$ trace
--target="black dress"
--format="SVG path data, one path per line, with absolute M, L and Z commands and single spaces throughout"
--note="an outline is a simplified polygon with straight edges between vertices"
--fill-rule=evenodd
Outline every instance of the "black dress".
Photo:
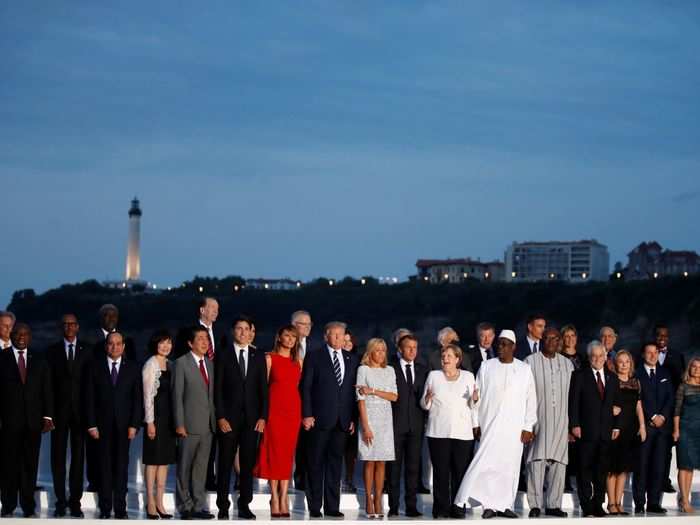
M 172 407 L 171 384 L 172 377 L 170 370 L 162 370 L 159 380 L 159 387 L 154 400 L 154 406 L 156 433 L 155 439 L 150 440 L 144 431 L 143 444 L 143 465 L 167 465 L 176 463 L 176 436 L 174 430 L 174 425 Z
M 608 461 L 608 473 L 615 474 L 633 472 L 638 461 L 640 440 L 638 435 L 639 429 L 639 421 L 636 410 L 637 404 L 640 399 L 640 383 L 635 377 L 625 382 L 620 382 L 620 387 L 613 404 L 623 409 L 615 419 L 614 428 L 619 429 L 620 433 L 619 437 L 611 443 Z

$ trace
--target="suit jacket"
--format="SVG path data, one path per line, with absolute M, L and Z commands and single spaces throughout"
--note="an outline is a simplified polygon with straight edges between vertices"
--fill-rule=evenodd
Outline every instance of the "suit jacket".
M 4 432 L 28 430 L 40 432 L 43 426 L 44 417 L 53 417 L 53 401 L 51 389 L 51 378 L 46 360 L 34 355 L 31 351 L 25 353 L 27 374 L 26 382 L 22 384 L 14 353 L 11 349 L 0 353 L 0 426 Z
M 311 352 L 307 352 L 304 362 L 301 382 L 302 410 L 302 417 L 315 417 L 315 428 L 323 430 L 331 430 L 339 423 L 343 430 L 348 431 L 353 418 L 356 404 L 355 388 L 358 364 L 358 358 L 350 352 L 340 351 L 340 356 L 344 359 L 345 371 L 342 384 L 338 386 L 333 367 L 333 362 L 325 344 L 322 348 Z
M 176 360 L 175 365 L 175 379 L 173 383 L 173 412 L 176 427 L 184 426 L 188 434 L 195 434 L 200 435 L 215 431 L 214 385 L 215 381 L 213 365 L 205 356 L 204 360 L 210 383 L 207 386 L 190 351 Z
M 83 422 L 83 397 L 85 377 L 93 355 L 92 349 L 87 347 L 78 339 L 74 348 L 74 357 L 72 366 L 69 365 L 65 349 L 64 339 L 62 338 L 47 349 L 47 359 L 53 387 L 54 410 L 56 423 L 65 422 L 71 419 Z
M 268 387 L 266 362 L 264 352 L 249 346 L 246 355 L 246 374 L 244 380 L 233 345 L 229 347 L 220 349 L 216 354 L 215 365 L 215 406 L 217 419 L 226 418 L 234 431 L 239 429 L 240 424 L 252 430 L 259 419 L 267 420 L 268 412 Z
M 645 368 L 643 362 L 638 366 L 635 374 L 640 383 L 641 389 L 641 398 L 645 421 L 649 424 L 651 417 L 656 414 L 664 416 L 665 420 L 664 424 L 660 429 L 666 433 L 670 433 L 672 429 L 671 421 L 675 394 L 673 387 L 671 375 L 669 371 L 663 367 L 657 365 L 655 373 L 656 379 L 652 382 Z
M 666 369 L 670 374 L 673 387 L 674 396 L 678 387 L 682 381 L 682 377 L 685 371 L 686 363 L 683 354 L 675 350 L 667 349 L 663 366 L 659 362 L 659 367 Z M 641 360 L 637 362 L 641 362 Z
M 394 435 L 412 432 L 422 434 L 424 428 L 426 412 L 420 407 L 420 402 L 428 372 L 427 367 L 414 361 L 412 368 L 413 370 L 413 385 L 410 389 L 399 360 L 392 362 L 390 366 L 394 368 L 396 379 L 398 399 L 392 403 L 393 425 Z
M 515 352 L 514 357 L 523 361 L 532 353 L 529 342 L 526 335 L 517 338 L 516 348 Z M 541 351 L 542 340 L 537 343 L 538 347 L 538 351 Z
M 468 356 L 472 366 L 473 370 L 471 370 L 476 377 L 483 361 L 483 360 L 479 346 L 478 345 L 470 345 L 465 351 L 466 355 Z M 494 357 L 498 356 L 495 348 L 492 348 Z
M 139 363 L 136 351 L 134 340 L 126 335 L 121 330 L 117 329 L 123 335 L 125 347 L 124 350 L 123 357 L 135 363 Z M 105 343 L 106 339 L 101 328 L 98 331 L 93 348 L 93 357 L 100 359 L 102 358 L 106 358 L 106 354 Z
M 603 401 L 600 398 L 595 377 L 590 366 L 573 371 L 569 393 L 569 428 L 581 427 L 582 441 L 611 441 L 614 418 L 613 413 L 613 402 L 619 389 L 619 381 L 616 375 L 611 373 L 604 367 L 602 373 L 604 373 L 605 389 Z
M 442 370 L 441 357 L 441 348 L 436 347 L 430 351 L 427 358 L 427 362 L 429 370 Z M 471 359 L 467 352 L 463 350 L 463 357 L 460 366 L 461 369 L 472 372 L 473 374 Z
M 85 424 L 87 429 L 97 427 L 100 433 L 126 432 L 129 427 L 140 428 L 143 420 L 143 404 L 141 367 L 135 363 L 126 359 L 121 360 L 118 377 L 116 385 L 112 385 L 111 372 L 107 356 L 92 360 L 87 369 L 85 400 L 86 404 L 85 413 Z
M 192 324 L 183 327 L 179 330 L 174 342 L 173 349 L 174 358 L 176 359 L 192 351 L 187 343 L 191 328 L 194 326 L 200 326 L 200 322 L 197 318 Z M 214 346 L 215 356 L 221 350 L 225 349 L 228 345 L 226 336 L 218 330 L 216 324 L 213 324 L 212 329 L 214 336 Z

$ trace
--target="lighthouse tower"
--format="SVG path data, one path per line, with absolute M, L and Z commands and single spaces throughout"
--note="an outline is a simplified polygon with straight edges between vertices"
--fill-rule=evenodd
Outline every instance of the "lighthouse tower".
M 128 213 L 129 219 L 129 226 L 126 269 L 126 281 L 138 281 L 140 277 L 140 221 L 142 213 L 138 200 L 135 196 L 131 202 L 131 206 Z

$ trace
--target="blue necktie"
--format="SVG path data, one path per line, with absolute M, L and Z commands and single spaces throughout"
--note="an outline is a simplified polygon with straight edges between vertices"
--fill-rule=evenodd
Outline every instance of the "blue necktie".
M 342 374 L 340 364 L 337 356 L 338 352 L 334 350 L 333 353 L 333 365 L 334 371 L 338 386 L 342 386 Z
M 117 362 L 113 360 L 112 364 L 111 375 L 112 386 L 116 386 L 117 380 L 118 379 Z

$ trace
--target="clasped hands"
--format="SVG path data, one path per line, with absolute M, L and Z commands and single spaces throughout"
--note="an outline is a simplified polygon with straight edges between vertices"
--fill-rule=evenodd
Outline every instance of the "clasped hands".
M 229 422 L 226 418 L 218 418 L 217 423 L 218 429 L 225 434 L 231 432 L 232 428 Z M 255 432 L 262 433 L 264 432 L 265 424 L 265 420 L 261 418 L 257 420 L 254 429 Z M 186 434 L 182 437 L 186 437 Z

